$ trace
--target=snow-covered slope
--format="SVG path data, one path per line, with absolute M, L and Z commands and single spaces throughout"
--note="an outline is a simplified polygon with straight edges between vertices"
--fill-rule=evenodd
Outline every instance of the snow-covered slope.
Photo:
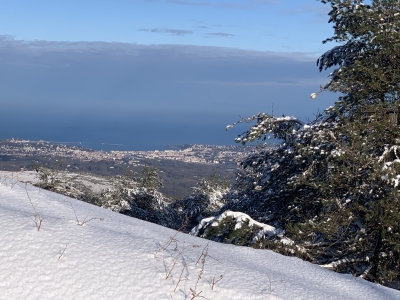
M 187 235 L 156 225 L 122 215 L 82 202 L 20 183 L 15 183 L 0 177 L 0 299 L 205 299 L 296 299 L 400 299 L 400 292 L 347 275 L 338 274 L 293 257 L 287 257 L 268 251 L 215 243 Z

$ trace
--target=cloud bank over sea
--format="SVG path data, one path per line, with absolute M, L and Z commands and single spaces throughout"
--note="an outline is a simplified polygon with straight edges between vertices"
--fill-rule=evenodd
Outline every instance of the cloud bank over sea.
M 325 93 L 320 96 L 317 101 L 311 101 L 308 96 L 326 82 L 326 74 L 320 74 L 315 64 L 318 54 L 301 52 L 283 53 L 245 50 L 220 47 L 173 45 L 146 45 L 111 42 L 80 42 L 30 41 L 18 40 L 10 36 L 0 36 L 0 86 L 3 117 L 0 121 L 0 138 L 19 137 L 31 139 L 70 139 L 98 143 L 120 143 L 143 149 L 155 148 L 170 143 L 186 143 L 231 144 L 237 132 L 225 133 L 225 126 L 238 120 L 238 115 L 246 117 L 262 111 L 276 114 L 294 115 L 304 120 L 333 103 L 337 95 Z M 244 127 L 236 130 L 244 131 Z

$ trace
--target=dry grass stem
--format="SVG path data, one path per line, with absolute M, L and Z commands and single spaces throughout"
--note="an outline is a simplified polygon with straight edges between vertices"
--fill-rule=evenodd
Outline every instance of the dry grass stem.
M 266 272 L 265 276 L 266 275 L 268 279 L 268 294 L 272 294 L 274 290 L 272 286 L 273 283 L 280 282 L 280 283 L 284 281 L 282 280 L 272 281 L 268 274 Z
M 213 257 L 208 254 L 209 248 L 209 243 L 206 243 L 208 244 L 204 247 L 202 252 L 197 261 L 195 265 L 197 266 L 198 262 L 199 263 L 203 256 L 209 257 L 214 260 L 220 263 L 222 263 L 219 260 Z
M 164 245 L 158 243 L 159 247 L 153 256 L 157 259 L 158 253 L 166 251 L 169 253 L 168 257 L 173 259 L 171 264 L 169 267 L 165 258 L 162 258 L 165 274 L 165 279 L 173 278 L 172 277 L 173 272 L 180 264 L 181 268 L 178 279 L 174 288 L 174 292 L 177 292 L 182 281 L 190 280 L 189 278 L 185 278 L 184 271 L 188 269 L 187 259 L 185 251 L 192 248 L 194 249 L 202 247 L 199 245 L 195 245 L 185 246 L 185 242 L 181 247 L 179 240 L 176 239 L 177 236 L 185 226 L 186 220 L 179 230 L 172 236 L 169 239 Z M 209 299 L 202 295 L 203 291 L 199 290 L 199 285 L 204 276 L 205 270 L 205 265 L 208 257 L 211 258 L 220 263 L 220 261 L 209 255 L 209 242 L 203 248 L 200 255 L 197 260 L 190 260 L 198 270 L 197 277 L 193 288 L 190 286 L 190 291 L 187 297 L 190 295 L 190 299 L 200 298 Z M 216 284 L 223 279 L 223 275 L 221 275 L 216 279 L 215 275 L 211 282 L 211 290 L 214 290 Z M 176 255 L 172 255 L 171 251 L 178 251 Z
M 59 255 L 58 260 L 60 260 L 60 259 L 63 255 L 68 245 L 67 243 L 61 254 Z
M 201 279 L 205 269 L 205 265 L 207 257 L 209 257 L 208 253 L 209 247 L 209 243 L 207 243 L 207 244 L 203 249 L 202 253 L 198 260 L 197 259 L 196 266 L 201 260 L 201 268 L 198 274 L 198 275 L 194 290 L 196 290 L 198 284 Z
M 174 251 L 176 251 L 178 247 L 178 241 L 176 238 L 176 237 L 183 229 L 186 225 L 188 221 L 188 217 L 187 216 L 184 222 L 183 222 L 181 226 L 176 232 L 168 241 L 168 242 L 163 245 L 155 252 L 154 257 L 157 258 L 157 254 L 161 252 L 166 250 L 169 246 L 171 243 L 175 243 L 175 246 Z
M 16 178 L 14 183 L 11 185 L 11 189 L 13 189 L 13 188 L 16 184 L 20 182 L 18 175 L 17 178 Z
M 71 202 L 69 201 L 70 204 L 75 216 L 77 223 L 77 225 L 82 226 L 87 223 L 93 220 L 97 220 L 102 221 L 105 219 L 103 218 L 93 217 L 88 219 L 87 217 L 82 221 L 79 220 L 75 210 Z
M 187 266 L 186 263 L 185 263 L 182 268 L 178 281 L 175 287 L 174 291 L 175 293 L 177 289 L 179 284 L 180 284 L 180 281 L 181 283 L 183 273 Z
M 3 172 L 1 175 L 1 180 L 2 178 L 1 183 L 2 184 L 4 184 L 6 182 L 7 176 L 6 174 L 5 176 Z M 6 183 L 5 185 L 7 186 Z
M 162 246 L 155 252 L 154 257 L 157 258 L 158 253 L 159 253 L 166 250 L 169 246 L 171 243 L 175 243 L 175 248 L 173 249 L 177 249 L 177 241 L 179 241 L 175 239 L 175 238 L 178 233 L 177 231 L 174 236 L 170 237 L 169 241 Z
M 42 223 L 43 219 L 38 212 L 34 206 L 32 201 L 27 190 L 27 184 L 25 184 L 25 188 L 26 194 L 28 198 L 35 213 L 34 216 L 34 221 L 36 225 L 38 231 L 40 231 L 40 230 Z
M 171 274 L 177 263 L 180 257 L 181 258 L 183 256 L 183 252 L 187 249 L 184 246 L 183 248 L 176 256 L 173 261 L 173 262 L 172 266 L 168 272 L 167 274 L 167 271 L 168 269 L 164 260 L 164 266 L 166 270 L 166 278 L 167 280 L 170 276 L 171 278 Z M 185 263 L 184 263 L 185 265 L 187 264 Z
M 209 299 L 201 295 L 199 295 L 203 292 L 201 291 L 197 293 L 195 290 L 194 291 L 191 287 L 190 289 L 192 297 L 191 300 L 192 300 L 198 297 L 201 298 L 207 299 L 209 300 Z
M 223 275 L 220 275 L 220 276 L 216 281 L 215 276 L 213 278 L 211 284 L 211 288 L 213 291 L 216 284 L 217 283 L 223 279 Z
M 177 263 L 177 260 L 174 260 L 171 268 L 168 271 L 168 268 L 164 260 L 164 267 L 166 272 L 166 276 L 165 280 L 166 279 L 170 278 L 171 274 L 171 273 L 175 267 Z
M 317 284 L 319 285 L 332 273 L 328 272 L 327 275 Z

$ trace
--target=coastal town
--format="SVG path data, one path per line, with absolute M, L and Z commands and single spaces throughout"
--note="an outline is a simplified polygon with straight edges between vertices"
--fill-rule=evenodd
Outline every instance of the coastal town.
M 24 139 L 9 139 L 0 141 L 0 172 L 31 172 L 41 166 L 83 176 L 90 174 L 97 176 L 116 176 L 129 173 L 137 177 L 146 165 L 158 169 L 164 185 L 160 191 L 177 199 L 190 194 L 193 188 L 201 179 L 214 174 L 229 178 L 232 182 L 238 169 L 237 161 L 251 152 L 255 146 L 201 145 L 195 144 L 173 145 L 166 145 L 165 150 L 139 151 L 107 151 L 95 150 L 65 143 L 58 143 L 41 140 L 35 141 Z
M 254 148 L 251 146 L 235 146 L 213 145 L 196 145 L 198 144 L 169 147 L 165 150 L 141 151 L 111 151 L 107 152 L 94 150 L 76 146 L 71 146 L 63 144 L 56 144 L 42 140 L 38 141 L 33 141 L 21 139 L 9 139 L 5 140 L 0 140 L 0 156 L 28 157 L 49 156 L 66 158 L 83 161 L 123 161 L 131 165 L 139 165 L 142 160 L 168 160 L 204 164 L 223 164 L 234 163 L 235 160 L 248 154 Z

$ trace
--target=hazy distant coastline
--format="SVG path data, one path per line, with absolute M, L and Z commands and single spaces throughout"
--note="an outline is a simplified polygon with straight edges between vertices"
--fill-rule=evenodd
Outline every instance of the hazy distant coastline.
M 60 143 L 56 140 L 52 143 L 42 140 L 14 139 L 0 140 L 0 171 L 32 171 L 38 166 L 44 166 L 68 172 L 90 173 L 102 176 L 112 176 L 119 175 L 129 172 L 133 174 L 139 174 L 143 167 L 147 165 L 158 168 L 161 172 L 161 177 L 164 181 L 163 192 L 174 198 L 184 197 L 191 193 L 191 188 L 197 184 L 200 179 L 215 174 L 233 179 L 237 168 L 236 159 L 250 152 L 254 147 L 234 145 L 235 146 L 186 144 L 164 146 L 162 150 L 146 151 L 120 151 L 113 149 L 113 151 L 102 151 L 86 148 L 83 144 L 69 143 Z
M 230 146 L 241 146 L 233 142 L 221 143 L 174 143 L 165 143 L 161 144 L 156 141 L 138 142 L 135 140 L 129 139 L 126 141 L 118 143 L 114 142 L 84 141 L 86 140 L 80 141 L 72 139 L 62 138 L 49 140 L 45 139 L 39 139 L 17 138 L 13 137 L 7 138 L 0 138 L 0 142 L 9 141 L 13 140 L 22 142 L 29 144 L 33 144 L 41 142 L 52 144 L 55 144 L 80 147 L 84 148 L 88 150 L 105 151 L 107 152 L 112 151 L 150 151 L 179 150 L 183 150 L 194 145 Z M 273 145 L 276 141 L 272 140 L 268 142 Z

